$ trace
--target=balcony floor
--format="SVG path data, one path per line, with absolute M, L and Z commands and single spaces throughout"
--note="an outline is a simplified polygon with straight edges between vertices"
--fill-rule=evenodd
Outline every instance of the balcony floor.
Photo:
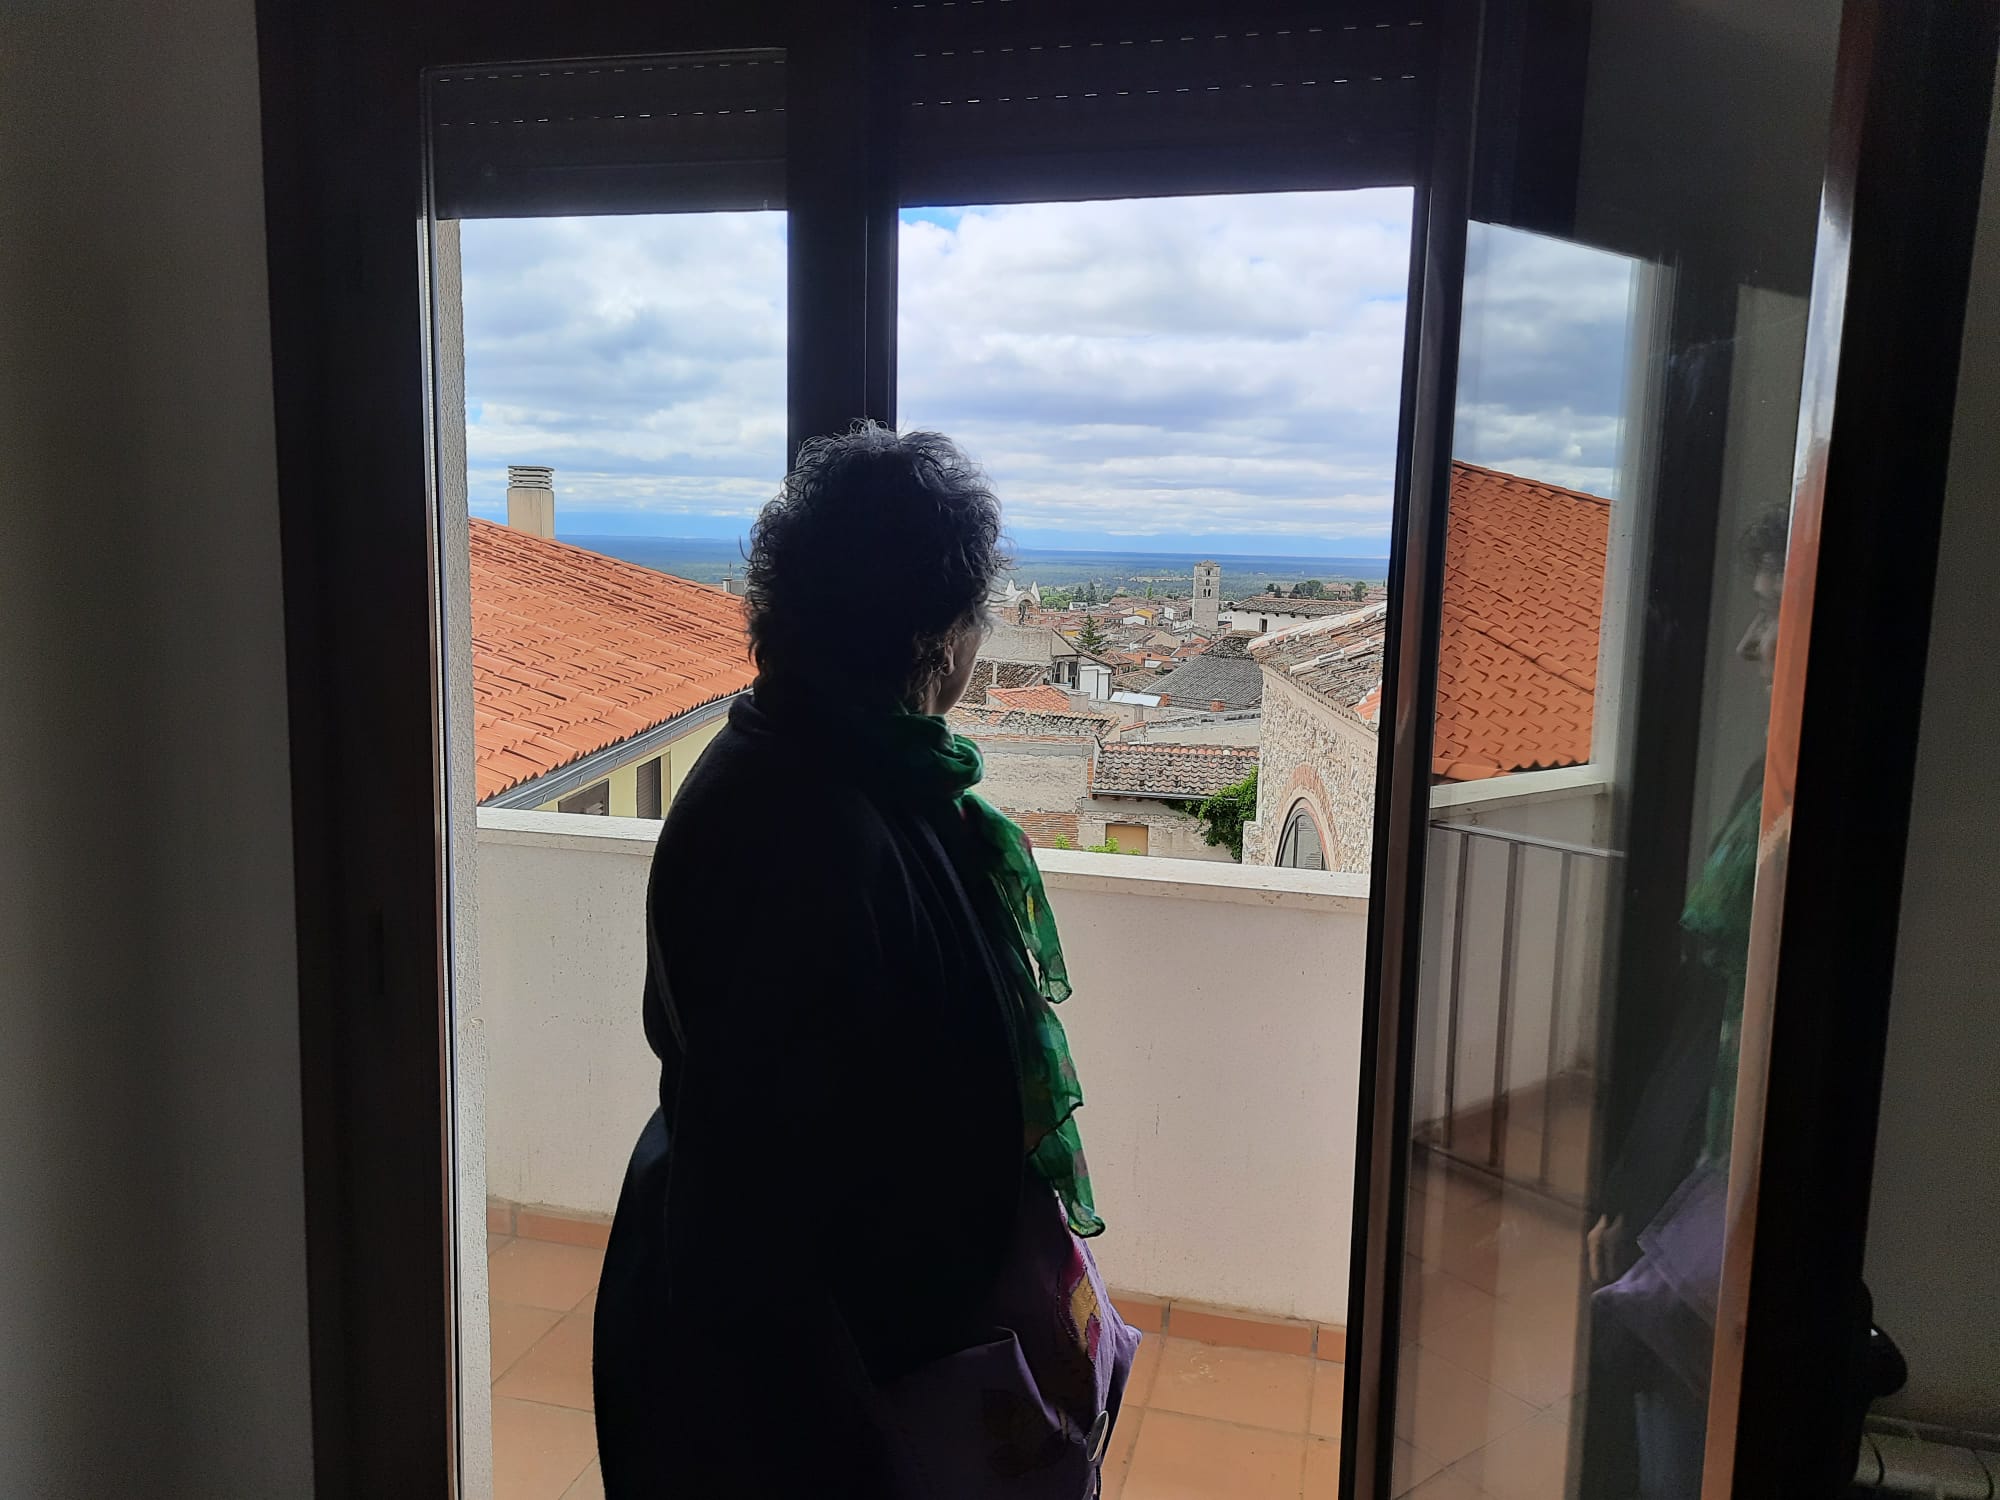
M 1403 1352 L 1416 1383 L 1410 1442 L 1397 1442 L 1395 1491 L 1414 1500 L 1535 1500 L 1561 1492 L 1566 1461 L 1576 1298 L 1576 1231 L 1453 1174 L 1421 1173 L 1416 1193 L 1424 1221 L 1411 1269 L 1416 1342 Z M 1338 1484 L 1342 1365 L 1307 1357 L 1148 1335 L 1106 1466 L 1105 1500 L 1334 1500 Z M 489 1239 L 496 1500 L 596 1500 L 604 1494 L 594 1458 L 589 1332 L 602 1250 L 525 1237 L 492 1235 Z

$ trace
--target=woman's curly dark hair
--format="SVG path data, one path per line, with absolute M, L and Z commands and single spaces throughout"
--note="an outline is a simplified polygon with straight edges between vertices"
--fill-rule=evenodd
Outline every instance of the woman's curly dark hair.
M 1767 505 L 1748 523 L 1738 539 L 1738 559 L 1751 575 L 1768 572 L 1782 577 L 1785 569 L 1790 518 L 1789 504 L 1781 502 Z
M 753 529 L 745 574 L 750 647 L 760 669 L 837 682 L 853 692 L 905 701 L 942 671 L 945 645 L 956 630 L 983 612 L 990 587 L 1008 562 L 1002 550 L 1000 505 L 980 470 L 949 439 L 932 432 L 901 433 L 864 421 L 844 435 L 807 441 L 778 495 L 765 505 Z

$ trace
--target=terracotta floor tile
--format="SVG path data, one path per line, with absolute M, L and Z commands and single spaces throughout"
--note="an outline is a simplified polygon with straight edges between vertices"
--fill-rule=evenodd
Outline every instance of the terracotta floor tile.
M 1440 1240 L 1425 1243 L 1423 1260 L 1482 1289 L 1503 1296 L 1519 1294 L 1532 1285 L 1546 1285 L 1551 1271 L 1573 1275 L 1581 1265 L 1586 1227 L 1579 1220 L 1568 1222 L 1521 1202 L 1511 1201 L 1472 1209 L 1448 1218 Z
M 574 1308 L 594 1291 L 602 1267 L 603 1251 L 555 1243 L 515 1239 L 489 1256 L 489 1295 L 496 1300 L 566 1312 Z
M 605 1488 L 599 1464 L 594 1460 L 563 1495 L 562 1500 L 605 1500 Z
M 1540 1409 L 1564 1400 L 1576 1386 L 1578 1306 L 1575 1301 L 1552 1296 L 1522 1302 L 1494 1301 L 1487 1308 L 1437 1328 L 1419 1328 L 1419 1345 L 1462 1369 L 1483 1375 L 1499 1388 Z
M 583 1312 L 566 1315 L 510 1367 L 494 1385 L 495 1395 L 585 1410 L 592 1409 L 591 1366 L 592 1336 L 591 1322 Z
M 1314 1373 L 1312 1395 L 1307 1431 L 1315 1437 L 1337 1439 L 1341 1434 L 1342 1407 L 1345 1369 L 1341 1364 L 1319 1363 Z
M 1545 1414 L 1501 1437 L 1455 1464 L 1449 1472 L 1496 1500 L 1545 1500 L 1565 1494 L 1569 1460 L 1569 1425 L 1563 1417 Z
M 1500 1390 L 1480 1376 L 1464 1370 L 1423 1349 L 1405 1345 L 1401 1358 L 1396 1423 L 1398 1434 L 1447 1466 L 1535 1417 L 1537 1409 Z
M 1310 1438 L 1307 1443 L 1302 1500 L 1339 1500 L 1340 1445 L 1337 1439 Z
M 1420 1335 L 1456 1323 L 1473 1313 L 1492 1309 L 1497 1300 L 1493 1295 L 1439 1268 L 1411 1260 L 1406 1264 L 1404 1290 L 1404 1329 L 1414 1327 Z
M 1301 1435 L 1252 1429 L 1156 1409 L 1148 1409 L 1121 1500 L 1294 1500 L 1300 1493 L 1305 1438 Z
M 1405 1495 L 1441 1471 L 1443 1465 L 1434 1457 L 1399 1437 L 1395 1443 L 1392 1461 L 1392 1494 L 1399 1497 Z
M 512 1238 L 511 1235 L 493 1233 L 489 1231 L 486 1237 L 487 1241 L 487 1250 L 489 1257 Z
M 1447 1471 L 1437 1474 L 1406 1493 L 1405 1500 L 1488 1500 L 1486 1494 Z M 1563 1492 L 1559 1488 L 1540 1500 L 1558 1500 Z
M 492 1376 L 496 1380 L 538 1340 L 560 1321 L 562 1314 L 550 1310 L 494 1301 L 489 1301 L 490 1356 Z
M 495 1399 L 493 1406 L 495 1500 L 560 1500 L 595 1457 L 594 1423 L 590 1413 L 524 1401 Z
M 1127 1405 L 1143 1406 L 1149 1403 L 1166 1340 L 1162 1335 L 1152 1334 L 1142 1340 L 1130 1374 L 1124 1399 Z
M 1304 1357 L 1218 1346 L 1171 1338 L 1166 1341 L 1148 1407 L 1291 1433 L 1303 1433 L 1309 1413 L 1311 1377 L 1314 1361 Z
M 1127 1323 L 1145 1333 L 1157 1335 L 1163 1328 L 1167 1304 L 1165 1299 L 1138 1293 L 1112 1291 L 1111 1298 L 1114 1306 Z
M 1121 1495 L 1146 1414 L 1144 1408 L 1130 1405 L 1122 1408 L 1108 1447 L 1102 1469 L 1102 1500 L 1117 1500 Z

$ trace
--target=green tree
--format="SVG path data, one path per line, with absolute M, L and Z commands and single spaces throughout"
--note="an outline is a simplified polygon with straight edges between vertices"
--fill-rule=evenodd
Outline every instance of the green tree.
M 1149 580 L 1146 584 L 1144 592 L 1144 598 L 1149 601 L 1154 598 L 1154 586 Z
M 1077 637 L 1077 645 L 1083 650 L 1093 653 L 1101 652 L 1105 645 L 1105 638 L 1094 616 L 1086 614 Z
M 1085 852 L 1091 852 L 1109 854 L 1113 855 L 1135 851 L 1126 851 L 1122 850 L 1115 836 L 1107 835 L 1106 841 L 1097 845 L 1085 846 Z
M 1367 598 L 1368 587 L 1365 582 L 1357 580 L 1350 585 L 1350 595 L 1353 601 L 1362 602 Z
M 1097 605 L 1100 601 L 1100 596 L 1095 578 L 1086 582 L 1083 594 L 1083 602 L 1086 608 Z
M 1317 599 L 1323 597 L 1325 590 L 1323 581 L 1316 579 L 1309 579 L 1294 585 L 1293 597 L 1304 599 Z
M 1242 860 L 1244 824 L 1254 819 L 1257 802 L 1258 771 L 1254 766 L 1246 778 L 1204 799 L 1196 808 L 1196 815 L 1203 825 L 1205 841 L 1212 846 L 1226 846 L 1238 862 Z
M 1065 610 L 1071 605 L 1072 597 L 1070 591 L 1058 589 L 1046 589 L 1042 591 L 1043 607 L 1052 610 Z

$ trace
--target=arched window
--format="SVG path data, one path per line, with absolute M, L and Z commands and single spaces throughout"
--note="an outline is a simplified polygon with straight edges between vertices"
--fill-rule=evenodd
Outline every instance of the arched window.
M 1319 828 L 1307 803 L 1302 800 L 1295 804 L 1287 819 L 1281 837 L 1276 862 L 1278 867 L 1318 870 L 1326 870 L 1325 854 Z

